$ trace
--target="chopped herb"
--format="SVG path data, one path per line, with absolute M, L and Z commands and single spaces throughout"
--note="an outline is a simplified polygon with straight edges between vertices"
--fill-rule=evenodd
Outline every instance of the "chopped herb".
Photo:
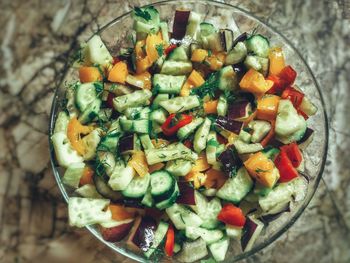
M 138 8 L 140 7 L 135 7 L 134 10 L 135 15 L 144 19 L 147 21 L 151 20 L 151 15 L 144 9 Z
M 159 91 L 161 88 L 159 84 L 156 84 L 152 89 L 152 94 L 153 96 L 157 95 Z
M 162 158 L 166 158 L 166 155 L 165 154 L 162 154 L 158 155 L 158 157 L 164 159 Z
M 158 44 L 160 45 L 156 45 L 156 49 L 158 53 L 158 56 L 161 57 L 163 55 L 164 49 L 162 44 Z
M 212 56 L 212 51 L 210 50 L 208 50 L 208 57 Z
M 217 73 L 212 73 L 208 78 L 202 85 L 197 88 L 191 90 L 191 94 L 199 96 L 201 98 L 203 98 L 207 95 L 214 99 L 215 95 L 215 92 L 218 88 L 218 77 Z
M 244 127 L 243 130 L 244 131 L 249 133 L 253 131 L 253 129 L 248 127 Z
M 237 98 L 236 94 L 232 93 L 234 92 L 229 91 L 225 91 L 224 94 L 224 95 L 226 99 L 229 104 L 234 102 L 234 100 L 235 102 Z
M 265 170 L 258 168 L 254 171 L 257 173 L 264 173 L 269 171 L 270 170 Z

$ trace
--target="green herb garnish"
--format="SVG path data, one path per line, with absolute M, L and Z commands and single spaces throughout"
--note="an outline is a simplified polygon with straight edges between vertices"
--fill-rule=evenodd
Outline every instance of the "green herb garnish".
M 163 55 L 164 49 L 162 44 L 158 44 L 160 45 L 156 45 L 156 49 L 159 57 L 161 57 Z
M 135 7 L 134 10 L 135 15 L 140 17 L 146 20 L 147 21 L 151 20 L 151 15 L 145 10 L 138 7 Z
M 212 73 L 204 83 L 200 86 L 191 90 L 191 95 L 196 95 L 200 97 L 200 98 L 204 98 L 207 95 L 212 98 L 216 97 L 215 96 L 215 93 L 218 88 L 218 75 L 215 71 L 215 73 Z

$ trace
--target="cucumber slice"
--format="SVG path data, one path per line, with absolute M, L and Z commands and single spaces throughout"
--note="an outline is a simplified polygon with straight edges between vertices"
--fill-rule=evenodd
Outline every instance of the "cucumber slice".
M 178 230 L 184 230 L 186 227 L 186 225 L 189 226 L 199 227 L 202 223 L 202 219 L 197 215 L 183 205 L 175 204 L 172 205 L 172 206 L 166 209 L 166 212 L 170 219 Z
M 54 133 L 63 132 L 63 133 L 67 133 L 67 129 L 68 125 L 70 119 L 66 112 L 62 111 L 60 111 L 57 116 L 55 123 Z
M 154 203 L 154 201 L 151 194 L 151 189 L 149 188 L 141 201 L 141 204 L 145 205 L 147 207 L 152 207 Z
M 159 108 L 159 104 L 161 101 L 168 100 L 169 98 L 169 94 L 158 94 L 154 99 L 152 103 L 152 109 L 157 109 Z
M 213 24 L 205 22 L 201 22 L 203 23 L 200 23 L 200 33 L 201 37 L 205 37 L 208 36 L 216 31 L 216 30 Z
M 218 76 L 219 76 L 218 81 L 219 79 L 218 85 L 219 89 L 225 91 L 231 91 L 235 90 L 239 87 L 239 83 L 236 72 L 234 70 L 232 66 L 226 66 L 220 70 Z
M 245 44 L 243 43 L 245 42 L 238 42 L 235 46 L 227 55 L 225 59 L 225 65 L 231 65 L 239 63 L 243 61 L 247 55 L 247 49 Z
M 134 20 L 134 28 L 137 33 L 145 33 L 158 32 L 160 23 L 160 19 L 159 12 L 152 6 L 149 6 L 141 8 L 136 7 L 132 13 L 132 16 Z M 148 16 L 148 19 L 145 19 L 145 16 Z
M 83 163 L 74 163 L 70 165 L 69 165 L 67 169 L 64 174 L 62 181 L 64 184 L 73 188 L 78 188 L 81 176 L 83 175 L 84 167 L 85 169 L 85 164 Z
M 270 122 L 259 120 L 253 120 L 255 121 L 251 121 L 248 125 L 249 128 L 253 129 L 253 132 L 251 136 L 251 142 L 256 143 L 260 142 L 264 137 L 268 134 L 272 127 L 270 123 Z
M 186 29 L 186 30 L 185 36 L 189 36 L 189 37 L 193 38 L 195 37 L 197 32 L 199 28 L 199 24 L 201 19 L 201 15 L 193 11 L 191 11 L 189 16 L 188 23 Z
M 102 101 L 100 99 L 96 99 L 91 103 L 87 106 L 87 107 L 82 113 L 79 117 L 78 119 L 81 124 L 85 124 L 90 122 L 96 118 L 97 117 L 100 110 L 101 105 Z
M 200 127 L 196 132 L 194 138 L 194 144 L 193 142 L 194 150 L 198 153 L 199 153 L 206 148 L 207 138 L 209 134 L 211 123 L 211 122 L 209 118 L 206 118 L 203 123 Z
M 217 112 L 218 116 L 226 116 L 228 107 L 228 103 L 226 98 L 224 94 L 220 95 L 219 100 L 217 106 Z
M 95 86 L 99 86 L 103 87 L 101 83 L 85 83 L 78 85 L 76 89 L 75 98 L 76 103 L 80 111 L 84 111 L 93 101 L 97 99 L 97 94 L 96 89 L 99 89 Z
M 172 76 L 161 74 L 155 74 L 153 77 L 153 85 L 154 87 L 158 86 L 158 91 L 159 93 L 178 94 L 180 93 L 182 86 L 186 79 L 186 76 Z
M 253 186 L 253 182 L 249 175 L 247 171 L 244 167 L 243 167 L 238 170 L 237 175 L 233 178 L 229 178 L 222 187 L 218 190 L 217 195 L 220 198 L 225 200 L 230 201 L 236 204 L 240 202 L 249 192 L 252 188 Z
M 218 241 L 222 238 L 223 238 L 224 235 L 222 231 L 217 229 L 213 230 L 210 230 L 203 228 L 200 227 L 186 226 L 185 231 L 186 237 L 187 237 L 191 239 L 196 239 L 200 237 L 205 241 L 207 245 L 209 245 Z
M 143 149 L 145 150 L 149 149 L 153 149 L 154 147 L 154 146 L 150 138 L 149 134 L 142 134 L 139 136 Z
M 136 107 L 143 106 L 151 104 L 149 100 L 152 96 L 152 92 L 148 90 L 140 90 L 133 92 L 133 93 L 120 96 L 113 99 L 113 105 L 115 109 L 119 112 L 124 112 L 127 108 L 132 107 Z
M 151 175 L 147 174 L 143 177 L 139 176 L 138 177 L 134 177 L 130 183 L 128 185 L 126 189 L 122 191 L 122 193 L 125 197 L 134 198 L 142 198 L 146 193 L 150 183 L 150 176 Z
M 174 191 L 176 182 L 175 178 L 169 173 L 168 172 L 163 170 L 158 170 L 160 171 L 153 172 L 151 175 L 151 179 L 150 183 L 151 187 L 151 194 L 155 201 L 158 202 L 162 201 L 169 198 Z
M 172 206 L 175 202 L 179 195 L 179 189 L 177 184 L 176 182 L 174 192 L 172 194 L 169 198 L 165 200 L 160 202 L 155 205 L 157 209 L 162 210 L 163 210 Z
M 174 176 L 184 176 L 188 174 L 191 171 L 192 167 L 192 162 L 188 160 L 178 159 L 176 160 L 175 160 L 167 162 L 166 168 L 165 168 L 168 172 Z
M 189 59 L 187 55 L 186 50 L 184 49 L 185 48 L 181 46 L 176 48 L 168 55 L 168 60 L 171 61 L 189 61 Z
M 109 179 L 108 184 L 113 190 L 118 191 L 122 191 L 126 189 L 135 176 L 136 174 L 135 170 L 132 167 L 128 166 L 124 166 L 124 164 L 120 164 L 115 166 L 111 175 Z
M 163 40 L 167 45 L 169 42 L 169 36 L 168 23 L 166 22 L 160 22 L 160 28 L 162 35 Z
M 248 52 L 252 52 L 254 54 L 258 56 L 267 58 L 268 56 L 269 50 L 270 48 L 268 39 L 263 36 L 259 34 L 249 37 L 246 41 L 246 44 Z
M 188 61 L 187 62 L 183 61 L 165 61 L 163 65 L 162 66 L 160 73 L 163 74 L 176 76 L 179 75 L 186 75 L 192 72 L 192 63 Z
M 160 108 L 151 112 L 150 116 L 150 120 L 153 122 L 160 124 L 160 125 L 164 123 L 166 120 L 168 116 L 168 115 L 165 109 Z
M 195 95 L 190 95 L 192 96 L 182 97 L 177 97 L 165 101 L 161 101 L 159 104 L 170 113 L 180 113 L 200 106 L 200 102 L 197 96 Z
M 177 133 L 178 138 L 182 141 L 189 137 L 192 133 L 194 133 L 197 128 L 203 123 L 204 119 L 200 117 L 193 120 L 192 121 L 192 122 L 180 128 Z
M 98 35 L 94 35 L 87 43 L 86 51 L 88 60 L 89 60 L 91 64 L 97 64 L 102 66 L 106 66 L 113 62 L 113 58 L 104 43 Z
M 213 256 L 216 261 L 222 261 L 225 259 L 226 253 L 227 253 L 230 241 L 229 240 L 227 237 L 225 237 L 220 240 L 216 242 L 209 245 L 209 249 Z

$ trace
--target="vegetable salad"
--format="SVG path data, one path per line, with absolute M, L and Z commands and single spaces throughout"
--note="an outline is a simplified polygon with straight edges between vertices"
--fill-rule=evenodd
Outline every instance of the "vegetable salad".
M 176 10 L 171 33 L 167 22 L 161 21 L 157 9 L 150 7 L 135 8 L 132 14 L 135 41 L 132 46 L 122 48 L 117 56 L 113 56 L 97 34 L 80 48 L 74 64 L 79 74 L 79 80 L 67 86 L 62 111 L 58 113 L 52 140 L 58 165 L 66 169 L 62 180 L 65 185 L 76 190 L 69 200 L 69 221 L 72 226 L 81 227 L 98 224 L 104 239 L 111 242 L 125 240 L 130 248 L 153 260 L 166 256 L 173 257 L 182 262 L 193 262 L 206 258 L 212 262 L 224 260 L 231 242 L 240 242 L 243 251 L 250 250 L 267 221 L 288 210 L 293 199 L 301 200 L 307 188 L 307 180 L 298 174 L 305 166 L 302 151 L 312 139 L 313 130 L 307 126 L 307 119 L 318 110 L 295 84 L 297 73 L 286 61 L 281 47 L 271 45 L 266 37 L 259 34 L 239 31 L 235 24 L 229 29 L 222 29 L 202 20 L 201 15 L 193 11 Z

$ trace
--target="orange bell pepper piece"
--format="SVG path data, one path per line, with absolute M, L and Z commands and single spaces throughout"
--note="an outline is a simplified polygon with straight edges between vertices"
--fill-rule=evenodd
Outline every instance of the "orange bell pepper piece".
M 144 83 L 143 89 L 147 89 L 150 90 L 151 88 L 151 74 L 147 71 L 143 71 L 145 72 L 135 75 L 134 76 L 134 77 L 140 80 Z
M 240 82 L 239 85 L 240 86 L 242 90 L 254 93 L 258 95 L 261 95 L 268 91 L 273 85 L 273 81 L 269 80 L 265 80 L 264 76 L 259 72 L 253 69 L 250 69 L 243 77 Z
M 205 81 L 202 76 L 198 71 L 194 70 L 192 70 L 192 71 L 188 78 L 182 87 L 180 94 L 182 96 L 189 96 L 190 92 L 190 91 L 193 87 L 197 87 L 202 85 Z
M 207 56 L 208 58 L 208 51 L 204 49 L 195 49 L 192 54 L 191 59 L 191 61 L 196 62 L 202 62 L 204 61 Z
M 147 56 L 152 64 L 154 62 L 159 58 L 159 54 L 157 49 L 160 47 L 163 48 L 163 41 L 160 35 L 150 34 L 149 34 L 146 39 L 146 50 Z
M 109 72 L 108 79 L 109 81 L 113 82 L 117 82 L 123 84 L 125 84 L 125 81 L 128 74 L 128 70 L 127 65 L 124 61 L 119 61 L 121 62 L 116 63 Z
M 258 182 L 267 187 L 271 188 L 277 181 L 279 177 L 279 173 L 275 170 L 277 170 L 272 160 L 268 159 L 261 151 L 250 156 L 249 159 L 244 162 L 244 165 L 251 176 L 255 178 Z
M 192 167 L 191 172 L 202 172 L 209 169 L 211 166 L 212 165 L 208 164 L 206 156 L 203 152 L 202 154 L 199 155 L 197 160 L 196 161 L 194 166 Z
M 282 71 L 285 66 L 285 61 L 283 53 L 281 48 L 280 47 L 276 47 L 272 49 L 271 49 L 269 53 L 269 74 L 272 75 L 277 75 Z
M 275 120 L 271 120 L 270 122 L 271 124 L 271 128 L 268 134 L 264 137 L 260 143 L 264 148 L 274 136 L 275 134 Z
M 263 120 L 275 120 L 277 115 L 278 105 L 279 105 L 280 97 L 276 95 L 265 95 L 264 97 L 260 98 L 257 102 L 257 118 Z
M 158 164 L 150 165 L 149 168 L 149 173 L 153 173 L 155 171 L 161 170 L 165 165 L 163 164 L 165 163 L 156 163 Z
M 110 204 L 108 207 L 112 214 L 112 219 L 118 221 L 122 221 L 127 219 L 131 219 L 135 217 L 135 213 L 128 211 L 127 210 L 124 206 L 115 204 Z
M 216 114 L 217 112 L 217 110 L 218 100 L 210 100 L 212 101 L 208 101 L 203 104 L 203 107 L 206 114 Z
M 129 166 L 133 167 L 138 174 L 142 177 L 149 173 L 149 169 L 147 161 L 145 155 L 143 151 L 137 151 L 135 152 L 134 152 L 129 162 L 128 163 Z
M 90 133 L 93 129 L 92 127 L 82 125 L 77 119 L 76 116 L 69 121 L 67 129 L 67 136 L 73 148 L 82 156 L 85 152 L 85 145 L 82 141 L 81 138 L 81 134 L 86 134 Z
M 222 187 L 228 178 L 226 174 L 224 172 L 213 169 L 209 169 L 205 174 L 207 175 L 206 181 L 205 181 L 204 185 L 207 189 L 211 188 L 215 188 L 218 189 Z
M 79 78 L 81 83 L 93 82 L 102 80 L 102 77 L 100 72 L 98 68 L 94 67 L 83 66 L 79 68 Z
M 88 184 L 94 184 L 93 178 L 94 170 L 88 166 L 86 166 L 83 171 L 82 177 L 80 179 L 79 185 L 82 186 Z

